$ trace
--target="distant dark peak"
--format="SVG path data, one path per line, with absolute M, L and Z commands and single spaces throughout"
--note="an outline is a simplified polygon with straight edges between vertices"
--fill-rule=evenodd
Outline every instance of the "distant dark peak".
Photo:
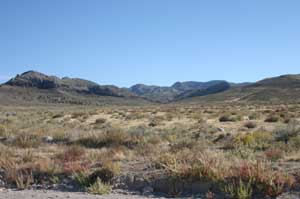
M 203 96 L 212 94 L 219 93 L 223 92 L 229 89 L 230 88 L 230 84 L 228 82 L 224 81 L 219 81 L 219 82 L 212 85 L 206 88 L 199 89 L 193 90 L 189 90 L 182 93 L 181 93 L 175 97 L 178 100 L 191 97 Z
M 40 74 L 42 73 L 32 70 L 28 70 L 30 71 L 27 71 L 21 74 L 21 76 L 29 74 L 38 74 L 36 73 Z
M 211 80 L 213 81 L 203 82 L 190 81 L 182 82 L 177 82 L 170 87 L 177 89 L 181 91 L 195 90 L 201 89 L 205 89 L 209 87 L 213 86 L 217 84 L 226 82 L 227 81 L 219 80 Z
M 32 70 L 28 70 L 30 71 L 27 71 L 23 73 L 20 75 L 18 76 L 29 76 L 44 77 L 48 77 L 48 76 L 40 72 Z
M 179 82 L 175 82 L 171 87 L 177 87 L 181 85 L 183 83 Z
M 29 87 L 33 87 L 41 89 L 47 89 L 56 88 L 59 80 L 57 77 L 52 76 L 48 76 L 39 72 L 33 71 L 31 70 L 26 72 L 16 76 L 16 77 L 11 79 L 6 83 L 4 84 L 14 86 Z

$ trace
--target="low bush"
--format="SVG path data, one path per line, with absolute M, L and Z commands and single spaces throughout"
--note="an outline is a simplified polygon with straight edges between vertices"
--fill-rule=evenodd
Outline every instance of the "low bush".
M 248 133 L 244 135 L 237 135 L 234 142 L 238 145 L 242 144 L 248 147 L 261 150 L 264 150 L 268 148 L 272 145 L 272 143 L 274 140 L 274 138 L 271 132 L 263 131 L 264 130 L 259 130 L 252 133 Z
M 241 117 L 237 115 L 236 116 L 224 115 L 220 117 L 219 120 L 221 122 L 234 122 L 242 120 L 241 119 Z
M 108 184 L 103 183 L 100 178 L 97 178 L 96 182 L 89 187 L 87 189 L 88 192 L 92 194 L 103 195 L 111 193 L 112 189 L 112 186 Z
M 106 119 L 104 118 L 99 118 L 95 120 L 95 124 L 102 124 L 106 123 Z
M 141 141 L 142 137 L 138 136 L 131 135 L 119 129 L 113 129 L 101 134 L 97 134 L 89 136 L 84 137 L 77 140 L 73 143 L 84 146 L 88 148 L 93 148 L 112 147 L 117 147 L 124 146 L 131 149 L 138 145 Z
M 271 123 L 275 123 L 279 121 L 279 117 L 278 117 L 274 115 L 271 115 L 269 116 L 263 121 Z

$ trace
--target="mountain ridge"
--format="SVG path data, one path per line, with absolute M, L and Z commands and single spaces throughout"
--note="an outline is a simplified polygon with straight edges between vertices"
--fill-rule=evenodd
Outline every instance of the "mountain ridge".
M 120 104 L 126 101 L 130 102 L 131 100 L 134 104 L 188 102 L 205 102 L 209 101 L 228 102 L 240 101 L 238 102 L 257 101 L 279 101 L 292 100 L 297 101 L 300 96 L 300 74 L 290 74 L 267 78 L 251 83 L 234 83 L 221 80 L 214 80 L 206 82 L 188 81 L 180 82 L 176 82 L 170 86 L 160 86 L 140 84 L 136 84 L 128 88 L 122 88 L 112 85 L 100 85 L 95 82 L 79 78 L 59 77 L 48 75 L 35 71 L 31 70 L 16 76 L 0 86 L 0 103 L 4 100 L 11 100 L 20 101 L 25 100 L 34 102 L 84 104 L 98 104 L 99 101 L 107 103 L 116 101 Z

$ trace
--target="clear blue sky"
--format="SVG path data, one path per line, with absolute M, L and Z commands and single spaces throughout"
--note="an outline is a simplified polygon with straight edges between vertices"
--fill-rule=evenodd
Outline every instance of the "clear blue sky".
M 127 86 L 137 83 L 164 85 L 169 85 L 176 81 L 192 80 L 203 81 L 214 79 L 223 79 L 236 82 L 253 81 L 266 77 L 289 73 L 300 73 L 300 0 L 141 0 L 0 0 L 0 81 L 5 81 L 10 77 L 28 70 L 35 70 L 45 73 L 59 76 L 80 77 L 92 80 L 102 84 L 114 84 L 120 86 Z

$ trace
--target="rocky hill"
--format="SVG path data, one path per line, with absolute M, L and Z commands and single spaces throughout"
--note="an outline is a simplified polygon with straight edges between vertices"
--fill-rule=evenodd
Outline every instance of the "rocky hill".
M 121 103 L 127 104 L 132 102 L 134 104 L 147 103 L 149 102 L 137 96 L 125 89 L 110 85 L 99 85 L 94 82 L 77 78 L 61 78 L 53 76 L 49 76 L 35 71 L 28 71 L 13 78 L 1 86 L 0 91 L 0 103 L 10 102 L 21 103 L 56 103 L 79 104 L 110 104 Z

